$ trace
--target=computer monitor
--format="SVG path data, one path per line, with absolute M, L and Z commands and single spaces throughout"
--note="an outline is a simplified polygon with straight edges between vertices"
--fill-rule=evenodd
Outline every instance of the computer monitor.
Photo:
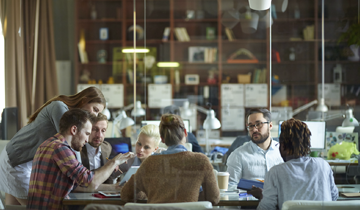
M 144 121 L 141 121 L 141 127 L 149 124 L 153 124 L 159 126 L 160 124 L 160 120 L 148 120 Z M 185 128 L 188 131 L 186 132 L 190 132 L 190 121 L 187 119 L 183 119 L 184 124 Z
M 326 123 L 324 122 L 308 121 L 304 121 L 302 122 L 306 123 L 311 133 L 310 141 L 311 143 L 311 149 L 316 149 L 320 150 L 325 149 L 326 133 Z M 281 129 L 281 125 L 283 121 L 279 121 L 279 136 L 280 138 Z
M 117 154 L 121 153 L 125 153 L 130 152 L 132 151 L 132 147 L 131 140 L 129 137 L 122 137 L 118 138 L 106 138 L 103 140 L 109 142 L 112 147 L 112 150 L 109 158 L 111 159 L 117 155 Z

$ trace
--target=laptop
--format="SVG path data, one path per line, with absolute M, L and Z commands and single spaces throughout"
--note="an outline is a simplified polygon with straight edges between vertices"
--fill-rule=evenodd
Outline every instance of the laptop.
M 123 185 L 123 183 L 124 183 L 130 179 L 132 175 L 136 173 L 136 172 L 140 166 L 131 166 L 131 167 L 126 173 L 122 180 L 120 181 L 119 185 Z

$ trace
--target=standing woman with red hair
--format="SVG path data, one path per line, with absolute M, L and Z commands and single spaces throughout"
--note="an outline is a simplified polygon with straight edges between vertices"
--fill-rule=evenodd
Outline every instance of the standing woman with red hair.
M 74 108 L 80 108 L 96 115 L 104 109 L 106 105 L 106 101 L 103 95 L 99 89 L 95 87 L 90 87 L 78 93 L 70 96 L 60 95 L 53 98 L 48 101 L 34 113 L 30 117 L 27 125 L 20 129 L 10 141 L 0 155 L 0 190 L 6 193 L 6 205 L 26 205 L 27 198 L 29 187 L 30 176 L 32 167 L 32 161 L 36 151 L 40 144 L 55 134 L 59 132 L 59 125 L 60 119 L 65 112 Z

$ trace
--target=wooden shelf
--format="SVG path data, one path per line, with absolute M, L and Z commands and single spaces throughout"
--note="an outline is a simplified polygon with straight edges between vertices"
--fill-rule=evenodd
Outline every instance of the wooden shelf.
M 88 44 L 122 44 L 122 40 L 86 40 L 85 43 Z
M 304 60 L 300 61 L 296 60 L 294 61 L 281 61 L 280 63 L 273 61 L 272 60 L 272 65 L 285 65 L 300 64 L 313 64 L 316 62 L 313 60 Z
M 136 21 L 138 23 L 145 23 L 143 22 L 150 23 L 168 23 L 170 22 L 169 19 L 153 19 L 145 18 L 147 19 L 137 18 Z M 129 23 L 133 23 L 133 20 L 131 19 L 127 19 L 126 22 Z
M 113 65 L 113 62 L 100 63 L 96 62 L 91 62 L 87 63 L 79 63 L 79 65 L 86 66 L 93 66 L 98 65 L 102 66 L 103 65 L 104 66 L 109 65 Z
M 232 41 L 226 40 L 222 40 L 222 43 L 227 44 L 242 43 L 265 43 L 268 41 L 264 39 L 263 40 L 249 39 L 236 39 Z
M 160 39 L 147 39 L 146 42 L 147 44 L 160 44 L 165 43 Z M 144 40 L 136 40 L 137 46 L 143 45 L 145 42 Z M 128 41 L 130 40 L 126 41 L 126 45 L 129 46 L 131 46 L 132 48 L 134 41 Z
M 197 23 L 208 22 L 212 22 L 217 23 L 218 21 L 218 19 L 174 19 L 174 22 L 177 23 Z
M 146 71 L 148 75 L 167 75 L 169 82 L 172 86 L 172 98 L 183 97 L 190 95 L 202 95 L 203 86 L 210 86 L 213 92 L 220 93 L 223 77 L 230 77 L 230 84 L 237 84 L 237 74 L 253 73 L 258 68 L 273 68 L 272 72 L 281 76 L 284 72 L 282 84 L 273 85 L 274 87 L 286 85 L 288 89 L 286 98 L 290 101 L 295 98 L 302 97 L 310 99 L 317 98 L 318 90 L 317 85 L 320 80 L 321 60 L 319 53 L 321 46 L 321 18 L 319 18 L 319 1 L 307 0 L 299 9 L 302 18 L 297 19 L 293 18 L 294 1 L 289 1 L 289 8 L 285 13 L 277 12 L 278 19 L 274 19 L 272 34 L 269 29 L 265 27 L 264 21 L 260 19 L 258 30 L 252 34 L 245 34 L 241 29 L 241 21 L 235 25 L 232 30 L 235 40 L 228 41 L 224 24 L 234 21 L 232 19 L 217 17 L 223 11 L 214 3 L 214 14 L 204 12 L 205 19 L 184 19 L 187 10 L 205 10 L 201 9 L 202 0 L 188 1 L 185 5 L 174 0 L 158 0 L 152 6 L 153 12 L 144 18 L 143 12 L 146 8 L 143 1 L 136 1 L 137 18 L 136 23 L 142 26 L 147 25 L 146 35 L 147 40 L 136 40 L 136 46 L 141 47 L 145 46 L 156 48 L 154 67 L 158 61 L 172 61 L 181 63 L 179 68 L 154 68 Z M 84 1 L 75 1 L 75 44 L 79 40 L 81 29 L 85 29 L 86 48 L 89 58 L 92 62 L 86 64 L 80 63 L 78 48 L 75 45 L 75 80 L 77 84 L 83 70 L 88 69 L 94 79 L 111 76 L 117 76 L 116 81 L 124 83 L 124 99 L 125 103 L 132 94 L 125 89 L 131 90 L 134 85 L 129 83 L 127 67 L 132 69 L 132 61 L 121 60 L 121 73 L 113 75 L 112 49 L 115 47 L 132 48 L 135 41 L 127 40 L 129 34 L 128 29 L 133 23 L 132 15 L 133 1 L 123 0 L 88 0 Z M 217 62 L 188 62 L 189 52 L 188 48 L 193 46 L 204 46 L 217 48 Z M 359 62 L 343 60 L 339 61 L 325 61 L 327 71 L 332 69 L 334 64 L 343 64 L 347 74 L 345 82 L 340 85 L 354 85 L 355 80 L 348 76 L 357 75 Z M 250 51 L 260 61 L 257 63 L 228 63 L 227 59 L 240 48 L 244 48 Z M 314 40 L 289 40 L 293 36 L 302 37 L 303 29 L 309 25 L 314 25 Z M 185 27 L 191 40 L 186 42 L 176 40 L 175 27 Z M 184 74 L 197 74 L 202 82 L 196 85 L 184 84 Z M 90 19 L 91 8 L 86 5 L 93 1 L 99 6 L 98 17 L 112 17 L 101 19 Z M 96 63 L 96 52 L 101 49 L 108 50 L 107 63 Z M 341 33 L 327 34 L 328 39 L 324 40 L 326 47 L 338 46 L 336 36 Z M 218 79 L 216 84 L 207 84 L 208 70 L 215 68 Z M 327 29 L 333 28 L 338 21 L 350 20 L 350 18 L 337 18 L 329 15 L 325 20 L 327 24 L 332 26 Z M 278 51 L 282 62 L 270 61 L 269 51 L 271 46 Z M 109 27 L 109 40 L 98 40 L 100 27 Z M 207 27 L 215 28 L 215 40 L 206 39 Z M 289 51 L 292 46 L 296 49 L 296 61 L 288 61 Z M 357 11 L 357 3 L 351 3 L 347 2 L 342 4 L 353 10 L 349 15 Z M 170 33 L 166 42 L 161 41 L 165 27 L 170 27 Z M 175 69 L 180 71 L 180 84 L 175 84 Z M 138 94 L 143 94 L 145 83 L 137 83 L 136 87 L 140 89 Z M 221 106 L 217 106 L 213 106 L 219 117 L 221 120 Z M 141 70 L 145 64 L 141 57 L 138 62 L 138 66 Z M 325 2 L 330 12 L 335 9 L 333 5 Z M 196 56 L 205 57 L 205 53 L 200 50 Z M 267 85 L 271 80 L 271 75 L 266 75 Z M 221 95 L 216 95 L 219 105 L 221 104 Z M 239 58 L 247 58 L 243 53 Z M 299 72 L 291 72 L 294 67 Z M 329 73 L 327 80 L 333 78 Z M 341 46 L 347 43 L 341 41 Z
M 280 19 L 273 19 L 275 25 L 276 22 L 288 22 L 303 21 L 315 21 L 315 18 L 297 18 L 299 19 L 291 18 L 285 18 L 287 19 L 283 18 L 278 18 Z
M 196 40 L 184 41 L 176 41 L 178 40 L 172 41 L 167 41 L 170 42 L 174 42 L 176 44 L 205 44 L 218 43 L 218 41 L 216 40 L 202 40 L 194 39 Z
M 83 24 L 92 23 L 104 23 L 108 22 L 117 23 L 121 23 L 122 21 L 122 20 L 114 18 L 108 18 L 104 19 L 78 19 L 78 22 Z

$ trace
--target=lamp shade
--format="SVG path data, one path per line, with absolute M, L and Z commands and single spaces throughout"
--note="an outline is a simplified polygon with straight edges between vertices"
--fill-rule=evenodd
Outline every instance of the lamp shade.
M 120 115 L 121 115 L 121 119 L 119 121 L 119 128 L 120 130 L 124 129 L 129 126 L 131 126 L 135 124 L 134 120 L 133 120 L 126 115 L 125 111 L 122 111 Z
M 144 116 L 145 114 L 145 110 L 142 108 L 141 103 L 140 101 L 136 101 L 135 107 L 134 108 L 131 113 L 132 116 Z
M 327 112 L 328 111 L 328 107 L 325 105 L 325 101 L 323 97 L 322 99 L 321 97 L 320 102 L 317 107 L 316 110 L 317 111 L 323 112 Z
M 342 126 L 345 127 L 355 126 L 359 126 L 359 122 L 358 121 L 353 115 L 353 111 L 350 107 L 350 109 L 346 110 L 345 116 L 346 116 L 343 122 L 342 121 Z
M 188 117 L 192 116 L 193 113 L 189 106 L 190 106 L 189 101 L 185 101 L 183 104 L 183 109 L 182 113 L 186 116 Z
M 207 112 L 207 116 L 203 124 L 204 129 L 217 129 L 221 127 L 221 124 L 219 120 L 215 117 L 215 113 L 214 110 L 208 110 Z
M 249 0 L 249 5 L 251 9 L 256 10 L 266 10 L 270 8 L 271 4 L 271 0 Z

